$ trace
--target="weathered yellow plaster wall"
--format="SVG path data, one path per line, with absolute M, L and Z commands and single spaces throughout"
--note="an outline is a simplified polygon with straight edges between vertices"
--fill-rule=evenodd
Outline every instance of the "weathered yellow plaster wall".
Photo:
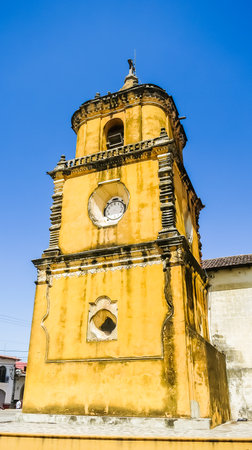
M 171 269 L 171 289 L 174 308 L 174 313 L 171 324 L 173 328 L 172 341 L 173 339 L 173 356 L 174 380 L 176 387 L 176 397 L 177 415 L 184 417 L 190 417 L 191 413 L 191 401 L 197 401 L 199 406 L 200 417 L 212 417 L 214 426 L 230 419 L 227 388 L 227 382 L 225 368 L 225 357 L 221 354 L 208 343 L 207 306 L 202 287 L 202 281 L 199 276 L 191 275 L 195 287 L 192 292 L 193 296 L 193 320 L 192 324 L 188 319 L 188 310 L 190 301 L 186 283 L 185 268 L 182 266 L 173 266 Z M 168 360 L 165 364 L 171 365 L 171 361 L 168 355 Z
M 190 417 L 190 392 L 188 378 L 187 358 L 185 344 L 185 315 L 184 306 L 186 293 L 183 276 L 183 267 L 178 265 L 171 267 L 171 277 L 170 281 L 174 313 L 172 320 L 173 328 L 173 333 L 174 347 L 173 351 L 174 367 L 175 372 L 174 381 L 176 385 L 176 396 L 177 410 L 176 412 L 178 416 L 186 417 Z
M 142 116 L 141 105 L 138 105 L 138 106 L 126 109 L 125 114 L 126 114 L 125 135 L 125 145 L 138 142 L 142 140 Z
M 75 157 L 78 158 L 84 155 L 85 144 L 86 140 L 86 133 L 87 125 L 88 124 L 84 123 L 80 126 L 78 133 L 77 132 L 76 148 L 76 152 Z
M 176 226 L 180 234 L 186 236 L 185 222 L 189 212 L 192 221 L 193 233 L 193 237 L 191 246 L 191 250 L 193 255 L 199 263 L 200 262 L 199 247 L 199 242 L 197 232 L 195 210 L 195 208 L 192 204 L 191 198 L 181 178 L 181 175 L 177 166 L 174 162 L 174 184 L 176 204 Z
M 167 128 L 166 114 L 162 108 L 152 105 L 142 105 L 142 139 L 145 140 L 154 138 L 159 136 L 161 128 Z
M 24 402 L 24 411 L 87 414 L 98 413 L 102 414 L 145 415 L 165 415 L 168 398 L 163 368 L 161 330 L 168 311 L 163 291 L 163 277 L 162 264 L 105 272 L 76 277 L 54 279 L 51 288 L 46 288 L 46 284 L 38 284 L 35 305 Z M 107 295 L 113 300 L 118 300 L 118 341 L 86 342 L 89 302 L 94 302 L 99 295 Z M 73 361 L 88 358 L 105 358 L 127 358 L 119 362 L 102 362 Z M 43 325 L 46 329 L 46 334 L 40 324 L 47 310 L 49 306 L 49 314 Z M 57 360 L 58 362 L 44 362 L 48 351 L 48 361 Z M 126 360 L 138 357 L 140 360 Z M 156 356 L 157 360 L 147 359 Z
M 48 359 L 76 359 L 100 357 L 122 357 L 155 356 L 162 354 L 160 331 L 167 312 L 167 305 L 164 297 L 163 284 L 163 267 L 161 263 L 144 267 L 137 266 L 131 269 L 109 270 L 103 272 L 91 273 L 81 276 L 62 277 L 53 279 L 53 284 L 49 290 L 50 296 L 50 313 L 44 324 L 48 331 L 50 338 Z M 118 339 L 110 341 L 86 342 L 89 303 L 104 295 L 118 302 Z
M 115 112 L 104 117 L 99 117 L 87 119 L 80 127 L 77 134 L 76 154 L 76 158 L 101 151 L 106 150 L 106 126 L 110 120 L 121 119 L 124 125 L 124 145 L 135 143 L 144 140 L 155 138 L 159 136 L 162 127 L 166 129 L 170 137 L 171 133 L 171 128 L 168 114 L 160 107 L 156 105 L 150 105 L 137 105 L 127 108 L 120 112 Z
M 160 208 L 156 206 L 159 204 L 159 190 L 158 161 L 149 160 L 107 170 L 67 179 L 64 186 L 63 194 L 62 221 L 59 244 L 63 253 L 73 253 L 104 246 L 126 244 L 132 244 L 138 242 L 144 242 L 156 239 L 161 228 L 161 215 Z M 104 228 L 99 228 L 93 224 L 88 214 L 88 200 L 93 191 L 98 187 L 98 183 L 107 180 L 118 179 L 125 185 L 129 192 L 130 196 L 129 204 L 126 212 L 118 224 Z
M 145 438 L 141 437 L 107 437 L 98 436 L 94 437 L 84 436 L 66 436 L 38 434 L 23 435 L 18 433 L 1 433 L 0 438 L 0 448 L 4 450 L 6 449 L 11 450 L 66 450 L 132 450 L 252 450 L 251 440 L 244 438 L 186 438 L 166 437 L 168 438 L 154 437 L 149 437 Z
M 95 118 L 95 119 L 87 121 L 86 126 L 86 146 L 85 146 L 87 154 L 94 153 L 98 151 L 99 151 L 100 141 L 100 118 Z

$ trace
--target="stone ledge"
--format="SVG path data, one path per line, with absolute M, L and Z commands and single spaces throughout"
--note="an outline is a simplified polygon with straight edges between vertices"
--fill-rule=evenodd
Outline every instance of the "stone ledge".
M 29 423 L 58 424 L 62 423 L 72 425 L 83 425 L 94 429 L 95 432 L 96 427 L 107 425 L 113 426 L 116 432 L 120 432 L 122 427 L 126 426 L 131 428 L 132 432 L 137 431 L 143 432 L 147 429 L 151 428 L 156 430 L 156 432 L 167 430 L 168 433 L 172 428 L 174 431 L 205 430 L 210 430 L 211 420 L 207 418 L 192 419 L 176 418 L 165 418 L 143 417 L 125 417 L 103 416 L 91 416 L 69 415 L 40 414 L 22 413 L 18 413 L 16 417 L 16 421 Z

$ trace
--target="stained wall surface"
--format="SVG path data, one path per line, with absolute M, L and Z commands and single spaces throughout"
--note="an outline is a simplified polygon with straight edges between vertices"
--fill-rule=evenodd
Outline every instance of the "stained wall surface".
M 163 291 L 163 267 L 161 263 L 145 267 L 136 267 L 81 276 L 55 278 L 50 289 L 43 283 L 37 286 L 29 356 L 29 363 L 24 400 L 24 411 L 87 414 L 97 413 L 104 414 L 108 413 L 128 415 L 162 415 L 168 401 L 167 388 L 164 381 L 162 354 L 161 329 L 167 313 L 167 307 Z M 118 341 L 86 342 L 89 301 L 94 302 L 97 297 L 105 294 L 118 302 Z M 42 319 L 44 329 L 40 326 Z M 104 361 L 100 358 L 109 359 Z
M 161 214 L 159 206 L 159 191 L 158 162 L 153 160 L 149 160 L 115 168 L 66 179 L 63 192 L 62 220 L 59 245 L 64 254 L 79 252 L 89 249 L 112 245 L 123 245 L 149 241 L 156 239 L 161 228 Z M 88 212 L 88 201 L 90 196 L 98 186 L 98 183 L 118 179 L 126 186 L 129 193 L 129 202 L 128 207 L 123 217 L 116 225 L 103 228 L 99 228 L 91 222 Z
M 102 448 L 104 450 L 184 450 L 251 450 L 252 446 L 248 439 L 230 438 L 231 439 L 211 438 L 145 438 L 100 437 L 78 436 L 51 436 L 40 434 L 36 435 L 32 434 L 28 435 L 1 433 L 0 438 L 0 446 L 2 449 L 15 450 L 18 448 L 20 450 L 43 450 L 46 448 L 48 450 L 98 450 Z
M 91 118 L 81 125 L 77 133 L 76 158 L 101 151 L 106 150 L 106 138 L 105 133 L 108 123 L 109 122 L 115 119 L 119 119 L 122 121 L 124 128 L 124 145 L 135 143 L 144 140 L 156 138 L 160 135 L 160 129 L 165 127 L 171 138 L 171 130 L 168 117 L 164 110 L 158 106 L 145 104 L 147 105 L 142 106 L 138 105 L 127 108 L 122 112 L 109 113 L 104 117 Z
M 228 381 L 230 397 L 231 414 L 233 419 L 243 418 L 252 419 L 252 318 L 252 266 L 213 270 L 208 270 L 208 275 L 210 279 L 209 300 L 209 318 L 211 341 L 219 350 L 224 352 L 226 356 Z

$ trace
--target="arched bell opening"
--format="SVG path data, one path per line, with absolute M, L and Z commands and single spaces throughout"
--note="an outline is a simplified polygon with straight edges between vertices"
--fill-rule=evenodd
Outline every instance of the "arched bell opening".
M 124 145 L 124 125 L 122 120 L 118 118 L 114 118 L 116 119 L 112 119 L 105 125 L 104 130 L 104 137 L 105 145 L 106 149 L 110 149 L 122 146 Z

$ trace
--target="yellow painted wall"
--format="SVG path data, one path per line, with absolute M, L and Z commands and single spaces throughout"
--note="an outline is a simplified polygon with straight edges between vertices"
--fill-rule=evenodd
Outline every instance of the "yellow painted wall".
M 156 105 L 145 104 L 144 106 L 137 105 L 127 108 L 120 112 L 114 112 L 104 117 L 99 117 L 87 119 L 80 127 L 77 134 L 76 153 L 76 158 L 101 151 L 106 150 L 106 137 L 104 131 L 104 129 L 109 121 L 115 119 L 122 119 L 124 126 L 124 145 L 135 143 L 144 140 L 155 138 L 159 136 L 162 127 L 166 129 L 169 135 L 171 134 L 171 127 L 167 113 L 160 107 Z
M 0 438 L 0 446 L 1 450 L 45 450 L 114 450 L 252 450 L 251 439 L 241 438 L 176 438 L 146 437 L 148 438 L 136 437 L 106 437 L 98 436 L 94 437 L 84 436 L 72 436 L 46 435 L 41 433 L 37 435 L 32 434 L 28 435 L 24 435 L 16 433 L 1 433 Z
M 142 112 L 141 105 L 139 105 L 134 107 L 126 109 L 125 114 L 126 114 L 125 129 L 125 145 L 138 142 L 142 140 L 143 140 L 142 135 Z
M 168 310 L 164 296 L 162 264 L 144 267 L 137 267 L 110 272 L 103 272 L 81 277 L 72 277 L 54 280 L 46 300 L 46 285 L 40 283 L 37 287 L 24 401 L 24 411 L 39 412 L 82 414 L 91 414 L 95 412 L 99 414 L 148 415 L 165 415 L 168 398 L 162 359 L 150 360 L 148 356 L 162 357 L 161 329 Z M 118 341 L 86 342 L 88 314 L 88 304 L 101 295 L 107 295 L 113 300 L 118 300 Z M 40 324 L 47 310 L 47 299 L 49 303 L 49 316 L 44 322 L 48 335 L 48 359 L 73 359 L 111 357 L 142 357 L 139 361 L 104 362 L 45 362 L 46 348 L 46 335 Z
M 199 405 L 200 417 L 206 418 L 211 416 L 213 426 L 229 420 L 230 416 L 229 409 L 227 379 L 225 369 L 225 357 L 207 342 L 208 335 L 207 318 L 207 307 L 198 288 L 194 292 L 194 320 L 204 324 L 205 329 L 196 327 L 193 329 L 188 321 L 188 295 L 185 280 L 185 268 L 182 266 L 175 266 L 171 268 L 171 287 L 174 309 L 174 315 L 172 320 L 174 347 L 174 361 L 176 392 L 177 411 L 176 412 L 178 416 L 187 417 L 191 415 L 190 401 L 197 401 Z M 200 283 L 201 279 L 197 276 L 193 275 L 196 284 Z M 201 304 L 200 310 L 198 304 Z M 166 363 L 169 363 L 169 357 Z M 202 304 L 204 301 L 204 308 Z
M 193 232 L 193 238 L 191 248 L 192 253 L 198 262 L 200 262 L 199 247 L 196 224 L 195 207 L 192 205 L 191 196 L 188 192 L 185 185 L 181 179 L 181 175 L 177 166 L 174 162 L 174 183 L 176 206 L 176 226 L 180 234 L 186 236 L 185 221 L 188 212 L 189 212 L 192 220 Z
M 50 292 L 50 313 L 44 324 L 48 330 L 50 336 L 49 359 L 75 359 L 99 357 L 122 357 L 153 356 L 162 354 L 160 331 L 167 312 L 167 307 L 163 290 L 163 267 L 162 263 L 144 267 L 137 266 L 131 269 L 112 270 L 79 276 L 63 277 L 54 279 Z M 105 342 L 86 342 L 89 303 L 94 301 L 101 296 L 107 296 L 112 300 L 118 300 L 118 339 Z M 153 301 L 153 293 L 155 293 L 155 301 Z
M 163 109 L 159 107 L 152 105 L 143 105 L 142 110 L 142 139 L 145 140 L 154 138 L 159 136 L 161 128 L 167 128 L 167 116 Z
M 159 206 L 159 191 L 158 162 L 153 160 L 126 165 L 116 168 L 67 179 L 64 186 L 63 194 L 62 221 L 59 244 L 63 253 L 73 253 L 104 246 L 126 244 L 132 244 L 138 242 L 144 242 L 156 239 L 161 228 L 161 214 Z M 108 180 L 118 179 L 125 185 L 129 192 L 130 196 L 129 204 L 126 212 L 117 225 L 99 229 L 92 222 L 88 214 L 88 200 L 93 191 L 97 188 L 99 182 Z

